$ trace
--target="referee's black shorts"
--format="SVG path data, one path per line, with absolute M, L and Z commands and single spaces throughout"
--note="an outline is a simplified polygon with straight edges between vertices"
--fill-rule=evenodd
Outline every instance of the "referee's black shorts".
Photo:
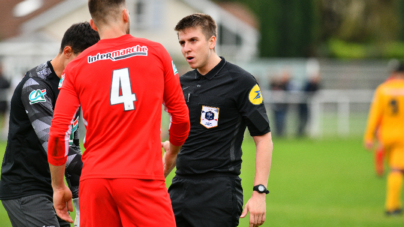
M 177 227 L 233 227 L 238 226 L 240 216 L 242 212 L 243 200 L 243 193 L 241 185 L 241 179 L 237 176 L 220 176 L 216 175 L 203 177 L 197 176 L 195 177 L 181 176 L 176 175 L 173 179 L 172 183 L 169 189 L 169 193 L 171 198 L 176 221 Z

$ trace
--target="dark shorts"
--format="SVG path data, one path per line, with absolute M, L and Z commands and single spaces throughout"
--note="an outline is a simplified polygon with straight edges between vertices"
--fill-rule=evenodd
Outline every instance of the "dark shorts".
M 7 212 L 13 227 L 70 227 L 69 223 L 60 219 L 57 215 L 53 207 L 52 197 L 48 195 L 33 195 L 31 196 L 23 197 L 19 199 L 11 200 L 2 200 L 2 203 Z
M 241 185 L 241 179 L 238 177 L 218 176 L 206 178 L 183 177 L 175 176 L 169 189 L 169 191 L 176 220 L 177 227 L 233 227 L 238 226 L 240 216 L 242 212 L 243 200 L 243 193 Z

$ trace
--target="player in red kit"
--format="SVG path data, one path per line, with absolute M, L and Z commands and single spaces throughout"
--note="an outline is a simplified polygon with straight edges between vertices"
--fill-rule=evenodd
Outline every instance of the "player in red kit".
M 129 15 L 124 0 L 89 0 L 89 8 L 92 19 L 89 24 L 99 32 L 101 41 L 85 51 L 67 66 L 64 73 L 64 78 L 51 127 L 49 139 L 48 158 L 50 165 L 55 209 L 59 217 L 71 222 L 66 207 L 71 210 L 71 195 L 69 189 L 64 185 L 63 175 L 71 122 L 76 109 L 81 106 L 87 132 L 84 144 L 86 150 L 82 156 L 83 166 L 79 190 L 81 219 L 80 227 L 98 226 L 176 226 L 170 200 L 165 183 L 165 177 L 175 164 L 175 159 L 180 147 L 187 138 L 190 126 L 188 112 L 183 96 L 176 68 L 169 55 L 161 44 L 129 35 Z M 169 132 L 169 139 L 172 149 L 161 158 L 160 127 L 162 107 L 163 102 L 167 108 L 172 120 Z

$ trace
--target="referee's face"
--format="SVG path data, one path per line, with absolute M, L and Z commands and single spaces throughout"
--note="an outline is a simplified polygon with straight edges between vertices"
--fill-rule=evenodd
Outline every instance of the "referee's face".
M 187 28 L 178 32 L 179 44 L 180 42 L 182 53 L 191 68 L 196 69 L 200 69 L 206 66 L 208 60 L 211 55 L 211 51 L 213 51 L 214 46 L 210 40 L 207 40 L 205 36 L 202 31 L 202 28 L 198 26 L 198 27 Z

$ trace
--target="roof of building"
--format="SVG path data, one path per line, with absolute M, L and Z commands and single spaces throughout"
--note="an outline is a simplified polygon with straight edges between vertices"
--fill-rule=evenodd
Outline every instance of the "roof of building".
M 257 19 L 254 13 L 247 7 L 244 4 L 231 2 L 224 2 L 222 3 L 218 3 L 219 6 L 236 17 L 240 20 L 245 22 L 247 24 L 257 29 L 258 29 L 259 24 Z
M 34 11 L 31 12 L 23 16 L 19 17 L 14 16 L 14 12 L 17 5 L 27 0 L 12 0 L 14 1 L 6 0 L 0 0 L 0 39 L 2 40 L 17 36 L 21 33 L 21 25 L 26 22 L 35 17 L 41 14 L 59 3 L 65 0 L 43 0 L 37 2 L 41 2 L 40 7 Z
M 36 30 L 56 18 L 80 6 L 85 1 L 67 0 L 34 0 L 42 2 L 40 8 L 24 16 L 18 17 L 14 16 L 14 10 L 19 3 L 26 1 L 34 1 L 32 0 L 0 0 L 0 24 L 0 40 L 10 39 L 25 33 L 26 34 Z M 243 23 L 257 30 L 258 25 L 257 20 L 253 13 L 246 7 L 239 3 L 223 3 L 215 4 L 208 0 L 198 2 L 186 0 L 183 1 L 197 8 L 204 9 L 201 4 L 205 6 L 208 5 L 212 8 L 219 8 L 216 6 L 229 13 Z M 76 4 L 71 4 L 72 1 L 76 1 Z

